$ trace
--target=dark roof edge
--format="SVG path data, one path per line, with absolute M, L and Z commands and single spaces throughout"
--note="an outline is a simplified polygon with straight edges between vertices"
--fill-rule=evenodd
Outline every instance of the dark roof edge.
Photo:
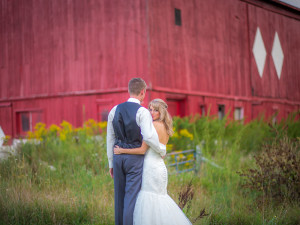
M 243 2 L 244 2 L 260 7 L 271 11 L 276 13 L 284 15 L 288 17 L 293 18 L 297 20 L 300 20 L 300 9 L 296 7 L 290 5 L 286 3 L 282 2 L 278 0 L 239 0 Z
M 267 2 L 271 2 L 269 1 L 276 3 L 274 4 L 278 4 L 284 6 L 286 8 L 288 8 L 292 10 L 293 11 L 299 12 L 297 13 L 300 14 L 300 8 L 297 7 L 282 1 L 278 0 L 264 0 Z

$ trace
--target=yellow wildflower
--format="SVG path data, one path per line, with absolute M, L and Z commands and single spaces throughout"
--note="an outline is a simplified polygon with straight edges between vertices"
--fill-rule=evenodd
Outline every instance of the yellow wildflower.
M 28 139 L 33 139 L 34 137 L 34 133 L 30 131 L 28 131 L 27 134 Z
M 106 129 L 107 125 L 107 121 L 101 121 L 103 122 L 99 122 L 98 124 L 101 129 Z
M 63 132 L 61 132 L 60 135 L 60 139 L 61 141 L 65 141 L 66 139 L 66 134 Z
M 174 133 L 172 137 L 173 138 L 179 138 L 179 136 L 178 132 L 174 132 Z
M 91 119 L 87 120 L 84 124 L 84 126 L 94 128 L 92 127 L 97 127 L 97 122 L 95 120 Z
M 49 128 L 50 133 L 57 134 L 60 132 L 61 128 L 58 126 L 54 124 L 52 124 Z
M 72 124 L 71 124 L 68 122 L 64 120 L 63 121 L 60 125 L 63 129 L 64 130 L 68 132 L 71 132 L 72 130 Z
M 39 139 L 37 140 L 42 140 L 44 136 L 45 137 L 47 133 L 46 126 L 46 124 L 40 122 L 36 124 L 34 128 L 34 138 Z
M 186 137 L 190 139 L 191 140 L 193 140 L 194 136 L 193 138 L 193 134 L 191 134 L 187 129 L 183 129 L 181 130 L 180 130 L 179 134 L 184 137 Z
M 187 157 L 185 155 L 181 153 L 182 154 L 177 155 L 179 156 L 179 159 L 185 159 Z
M 173 149 L 173 144 L 168 144 L 166 145 L 167 151 L 169 151 Z
M 73 130 L 77 133 L 83 130 L 83 128 L 79 127 L 77 128 L 76 128 Z

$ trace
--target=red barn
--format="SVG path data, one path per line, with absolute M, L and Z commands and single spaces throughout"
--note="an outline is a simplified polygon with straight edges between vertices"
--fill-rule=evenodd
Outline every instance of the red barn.
M 212 114 L 217 114 L 221 117 L 231 109 L 231 116 L 237 119 L 244 118 L 249 121 L 263 111 L 268 117 L 277 111 L 279 119 L 300 108 L 300 8 L 274 0 L 209 0 L 123 0 L 70 0 L 66 1 L 56 0 L 47 1 L 43 0 L 2 0 L 0 4 L 0 50 L 0 125 L 6 134 L 16 137 L 33 128 L 36 122 L 42 121 L 48 125 L 66 120 L 77 126 L 81 126 L 84 121 L 90 118 L 105 120 L 108 112 L 114 105 L 128 99 L 127 84 L 132 77 L 143 77 L 149 86 L 145 106 L 151 99 L 159 97 L 167 101 L 171 114 L 181 116 L 198 113 L 205 114 L 210 106 Z

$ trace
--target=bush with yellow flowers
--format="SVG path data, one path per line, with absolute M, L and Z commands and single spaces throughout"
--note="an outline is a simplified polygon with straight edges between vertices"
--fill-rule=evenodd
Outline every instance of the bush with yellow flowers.
M 43 123 L 37 123 L 35 126 L 33 131 L 26 134 L 29 141 L 24 143 L 20 148 L 20 156 L 29 163 L 33 171 L 38 171 L 42 172 L 45 165 L 50 165 L 56 168 L 67 170 L 71 170 L 70 173 L 74 170 L 81 170 L 82 166 L 93 171 L 93 173 L 99 173 L 100 168 L 105 168 L 107 162 L 105 148 L 105 135 L 107 123 L 105 122 L 98 122 L 92 119 L 90 119 L 84 123 L 82 127 L 75 127 L 67 121 L 62 121 L 59 125 L 53 124 L 48 127 Z M 38 175 L 36 179 L 40 179 Z
M 193 133 L 186 128 L 181 129 L 177 127 L 173 127 L 174 133 L 172 137 L 171 136 L 167 148 L 168 151 L 179 150 L 185 150 L 192 149 L 194 146 L 194 137 Z
M 31 139 L 35 139 L 39 141 L 41 141 L 46 138 L 48 132 L 46 128 L 46 124 L 40 122 L 35 125 L 34 130 L 33 132 L 29 131 L 27 134 L 28 138 Z
M 167 157 L 167 164 L 179 163 L 182 162 L 186 161 L 191 160 L 195 157 L 193 153 L 181 153 L 186 150 L 195 149 L 195 144 L 193 131 L 190 126 L 190 121 L 189 121 L 185 118 L 181 118 L 175 117 L 174 120 L 174 128 L 173 126 L 174 133 L 172 137 L 171 136 L 167 147 L 167 153 L 179 153 L 177 154 L 172 154 Z M 193 167 L 193 163 L 187 162 L 188 163 L 181 164 L 177 166 L 179 170 L 188 169 L 192 167 Z
M 90 119 L 83 123 L 83 127 L 74 128 L 72 124 L 64 120 L 59 125 L 53 124 L 46 128 L 46 124 L 42 123 L 37 123 L 32 131 L 27 132 L 27 138 L 31 140 L 43 141 L 50 140 L 54 140 L 63 142 L 76 140 L 75 141 L 81 140 L 103 134 L 106 132 L 107 123 L 106 121 L 98 122 L 92 119 Z

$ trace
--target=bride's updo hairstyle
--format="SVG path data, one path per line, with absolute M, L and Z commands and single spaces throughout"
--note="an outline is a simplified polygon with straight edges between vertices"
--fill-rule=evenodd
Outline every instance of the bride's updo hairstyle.
M 173 129 L 173 123 L 172 118 L 168 112 L 167 110 L 168 106 L 162 99 L 153 99 L 149 104 L 148 108 L 150 109 L 151 105 L 155 110 L 158 110 L 160 114 L 158 121 L 162 121 L 164 124 L 168 135 L 171 136 L 172 136 L 174 132 Z

